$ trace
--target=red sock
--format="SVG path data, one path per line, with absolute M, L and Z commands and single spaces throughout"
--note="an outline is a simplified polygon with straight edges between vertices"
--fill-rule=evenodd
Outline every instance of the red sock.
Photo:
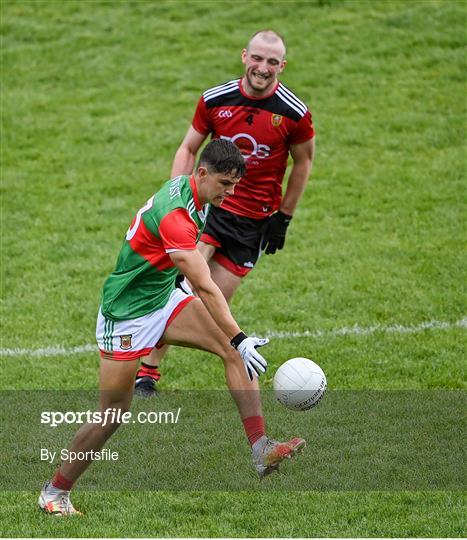
M 265 435 L 265 424 L 263 416 L 254 416 L 243 419 L 243 423 L 245 430 L 247 436 L 251 445 L 252 445 L 259 439 Z
M 53 487 L 57 488 L 57 489 L 69 491 L 72 487 L 74 483 L 75 482 L 65 478 L 58 470 L 52 480 L 52 483 Z
M 161 375 L 159 371 L 158 366 L 152 366 L 142 362 L 140 367 L 137 373 L 136 378 L 140 378 L 143 377 L 148 376 L 152 378 L 157 381 L 159 381 L 161 377 Z

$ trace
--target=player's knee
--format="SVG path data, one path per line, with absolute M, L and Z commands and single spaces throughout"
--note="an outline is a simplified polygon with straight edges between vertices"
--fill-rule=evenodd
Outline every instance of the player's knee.
M 104 431 L 109 434 L 111 434 L 119 428 L 122 423 L 127 423 L 128 415 L 131 415 L 130 409 L 130 405 L 127 400 L 123 401 L 118 401 L 110 402 L 101 409 L 97 425 Z
M 235 365 L 239 362 L 241 362 L 241 360 L 239 354 L 229 343 L 224 346 L 221 356 L 220 354 L 225 366 L 230 365 Z
M 133 396 L 132 387 L 130 390 L 120 391 L 101 391 L 100 396 L 100 402 L 99 406 L 101 418 L 106 418 L 108 423 L 110 421 L 115 421 L 116 423 L 120 423 L 125 414 L 129 412 Z

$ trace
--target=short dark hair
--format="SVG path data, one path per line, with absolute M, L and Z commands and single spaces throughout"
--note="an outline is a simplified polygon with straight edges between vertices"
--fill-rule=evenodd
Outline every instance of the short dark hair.
M 215 139 L 208 143 L 203 150 L 199 159 L 198 166 L 205 166 L 210 172 L 226 174 L 232 174 L 234 177 L 239 178 L 244 176 L 246 168 L 245 160 L 237 146 L 229 140 L 223 139 Z

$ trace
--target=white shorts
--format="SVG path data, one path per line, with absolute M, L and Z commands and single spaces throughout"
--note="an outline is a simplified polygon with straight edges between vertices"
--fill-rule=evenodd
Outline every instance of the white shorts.
M 113 321 L 104 317 L 100 308 L 97 320 L 96 337 L 101 356 L 106 359 L 117 360 L 133 360 L 149 354 L 157 345 L 166 329 L 183 308 L 196 297 L 186 294 L 178 288 L 172 292 L 166 305 L 160 309 L 138 318 L 120 321 Z

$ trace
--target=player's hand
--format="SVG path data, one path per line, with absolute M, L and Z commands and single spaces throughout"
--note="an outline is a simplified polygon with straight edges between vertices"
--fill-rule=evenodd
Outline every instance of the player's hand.
M 250 380 L 252 382 L 254 377 L 258 377 L 267 370 L 267 362 L 257 350 L 257 348 L 266 345 L 270 340 L 266 338 L 248 337 L 242 332 L 241 332 L 231 340 L 231 344 L 239 353 L 244 363 L 245 369 Z
M 284 245 L 287 228 L 292 218 L 293 217 L 283 213 L 279 210 L 270 216 L 265 223 L 261 246 L 261 251 L 266 248 L 265 253 L 268 254 L 274 254 L 278 250 L 282 249 Z

